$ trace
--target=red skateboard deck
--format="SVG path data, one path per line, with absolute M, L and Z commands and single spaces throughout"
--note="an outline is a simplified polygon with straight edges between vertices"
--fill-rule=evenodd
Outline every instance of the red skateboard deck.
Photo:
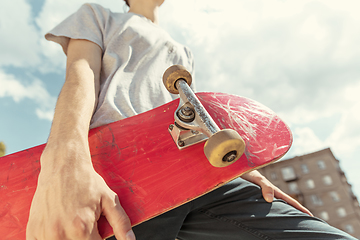
M 174 122 L 174 113 L 180 100 L 175 100 L 150 111 L 123 120 L 90 130 L 89 139 L 93 164 L 96 170 L 119 196 L 121 204 L 130 218 L 133 226 L 172 209 L 217 188 L 247 172 L 269 164 L 281 158 L 289 149 L 292 143 L 292 135 L 288 127 L 279 117 L 266 107 L 252 100 L 238 96 L 219 93 L 197 93 L 198 98 L 221 129 L 230 128 L 236 130 L 244 140 L 246 145 L 245 151 L 238 161 L 229 166 L 222 168 L 213 167 L 206 158 L 203 151 L 204 142 L 179 151 L 168 131 L 168 126 Z M 8 240 L 24 240 L 31 201 L 35 191 L 40 167 L 39 159 L 45 144 L 0 158 L 0 227 L 1 239 Z M 98 225 L 101 236 L 108 237 L 114 233 L 105 218 L 101 218 Z

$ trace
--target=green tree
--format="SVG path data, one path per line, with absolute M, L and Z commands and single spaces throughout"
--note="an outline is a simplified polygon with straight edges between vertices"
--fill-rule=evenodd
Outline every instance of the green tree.
M 0 142 L 0 157 L 4 156 L 6 151 L 6 147 L 4 143 L 2 142 Z

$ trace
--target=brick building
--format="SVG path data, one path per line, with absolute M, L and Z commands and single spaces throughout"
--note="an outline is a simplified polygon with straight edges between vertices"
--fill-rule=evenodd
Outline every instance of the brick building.
M 347 232 L 355 237 L 360 239 L 360 209 L 358 200 L 352 191 L 351 186 L 347 181 L 345 174 L 341 169 L 339 165 L 339 161 L 335 158 L 329 148 L 324 150 L 301 156 L 296 157 L 278 162 L 258 170 L 265 176 L 275 185 L 295 198 L 311 211 L 316 216 L 326 221 L 331 225 Z

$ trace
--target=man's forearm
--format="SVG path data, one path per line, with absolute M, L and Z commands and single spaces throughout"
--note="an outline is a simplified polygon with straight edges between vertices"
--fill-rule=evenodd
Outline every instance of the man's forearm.
M 87 141 L 87 133 L 88 133 L 91 116 L 95 105 L 95 88 L 93 83 L 90 82 L 94 79 L 90 70 L 80 70 L 86 68 L 86 63 L 79 62 L 75 64 L 78 66 L 72 66 L 68 74 L 67 79 L 60 94 L 56 107 L 54 118 L 48 143 L 47 145 L 56 144 L 73 139 Z M 88 78 L 84 80 L 79 80 L 79 78 Z
M 56 105 L 54 119 L 52 125 L 51 130 L 46 149 L 45 151 L 51 150 L 70 149 L 68 150 L 88 149 L 88 134 L 90 122 L 96 103 L 98 95 L 101 53 L 99 48 L 91 43 L 84 41 L 69 44 L 66 80 L 60 94 Z M 82 46 L 88 44 L 92 47 L 94 51 L 89 51 L 88 56 L 83 57 L 83 53 L 80 58 L 76 51 L 79 51 L 79 45 Z

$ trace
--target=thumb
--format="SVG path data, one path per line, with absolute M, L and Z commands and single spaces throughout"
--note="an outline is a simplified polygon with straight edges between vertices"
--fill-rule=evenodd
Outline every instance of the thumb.
M 260 186 L 262 190 L 262 194 L 265 200 L 270 203 L 273 202 L 274 198 L 274 189 L 270 183 L 265 178 L 264 180 L 260 182 L 259 186 Z
M 118 196 L 114 193 L 113 195 L 108 198 L 104 199 L 103 204 L 103 214 L 106 218 L 113 229 L 116 239 L 121 240 L 136 240 L 135 235 L 131 227 L 131 222 L 123 208 L 121 207 L 120 202 Z
M 274 197 L 274 187 L 271 183 L 270 181 L 269 181 L 262 175 L 256 170 L 249 172 L 241 176 L 242 178 L 259 186 L 262 190 L 262 194 L 265 200 L 270 203 L 273 201 Z
M 265 200 L 266 201 L 270 203 L 274 200 L 274 189 L 270 187 L 266 186 L 267 187 L 262 187 L 261 189 L 263 196 Z

